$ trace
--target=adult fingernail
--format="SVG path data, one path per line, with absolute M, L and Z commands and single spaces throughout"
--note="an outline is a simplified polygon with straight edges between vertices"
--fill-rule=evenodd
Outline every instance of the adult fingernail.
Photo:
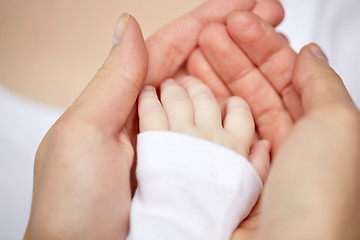
M 127 13 L 123 13 L 120 17 L 117 23 L 115 28 L 113 42 L 113 46 L 117 45 L 119 43 L 122 36 L 125 30 L 127 25 L 130 18 L 130 15 Z
M 315 56 L 319 59 L 328 64 L 328 59 L 326 55 L 325 55 L 323 51 L 317 44 L 313 43 L 311 44 L 310 45 L 310 49 L 314 56 Z

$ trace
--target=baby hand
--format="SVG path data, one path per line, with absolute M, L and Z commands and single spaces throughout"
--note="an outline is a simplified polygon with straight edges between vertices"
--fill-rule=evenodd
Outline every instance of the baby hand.
M 218 144 L 228 148 L 238 153 L 244 157 L 248 158 L 264 183 L 270 166 L 270 159 L 269 154 L 270 146 L 269 142 L 264 140 L 254 143 L 255 135 L 255 126 L 251 111 L 247 103 L 241 97 L 232 97 L 227 101 L 223 114 L 210 88 L 201 81 L 193 77 L 188 76 L 181 79 L 180 82 L 170 79 L 161 84 L 160 89 L 160 99 L 152 86 L 145 86 L 139 96 L 139 108 L 140 132 L 155 130 L 173 131 L 204 139 Z

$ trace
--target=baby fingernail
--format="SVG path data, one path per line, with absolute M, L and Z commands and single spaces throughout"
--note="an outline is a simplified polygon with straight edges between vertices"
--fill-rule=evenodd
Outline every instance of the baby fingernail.
M 143 91 L 151 91 L 156 92 L 156 90 L 153 86 L 147 85 L 146 84 L 143 88 Z

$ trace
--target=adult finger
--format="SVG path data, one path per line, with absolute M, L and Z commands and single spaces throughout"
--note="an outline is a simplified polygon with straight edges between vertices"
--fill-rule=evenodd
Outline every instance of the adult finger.
M 225 23 L 226 16 L 233 10 L 251 10 L 258 4 L 253 0 L 229 0 L 225 1 L 221 0 L 209 0 L 199 7 L 181 18 L 166 26 L 150 38 L 146 42 L 150 57 L 149 62 L 149 72 L 147 78 L 147 83 L 156 86 L 165 79 L 173 75 L 185 61 L 197 45 L 199 34 L 207 24 L 212 22 Z M 266 18 L 269 22 L 273 19 L 279 19 L 279 11 L 272 11 L 272 8 L 278 8 L 279 2 L 269 5 L 268 13 L 269 13 Z M 258 11 L 260 15 L 264 11 Z
M 294 119 L 297 119 L 302 116 L 302 108 L 299 97 L 297 95 L 291 83 L 292 72 L 295 61 L 296 55 L 295 51 L 291 48 L 286 39 L 282 35 L 277 33 L 273 27 L 254 14 L 248 12 L 238 11 L 230 15 L 227 19 L 227 29 L 230 35 L 235 42 L 258 68 L 282 98 L 285 105 Z
M 267 22 L 274 27 L 275 27 L 280 24 L 284 17 L 284 10 L 282 6 L 279 1 L 280 0 L 259 0 L 253 9 L 252 12 L 261 18 L 266 22 Z
M 105 62 L 98 72 L 81 94 L 65 114 L 69 117 L 72 116 L 76 119 L 94 126 L 99 127 L 112 134 L 125 124 L 129 114 L 134 105 L 145 80 L 148 66 L 148 57 L 146 48 L 140 28 L 138 24 L 134 18 L 127 14 L 123 14 L 118 21 L 114 35 L 114 46 Z
M 231 93 L 227 87 L 216 73 L 212 68 L 202 53 L 200 49 L 196 49 L 190 56 L 187 62 L 187 69 L 189 74 L 196 77 L 201 80 L 211 89 L 215 96 L 218 101 L 220 102 L 230 97 Z
M 293 125 L 292 119 L 277 92 L 255 65 L 250 61 L 248 57 L 234 42 L 228 34 L 226 26 L 219 24 L 210 24 L 201 34 L 199 40 L 199 45 L 206 58 L 217 73 L 222 79 L 233 94 L 244 98 L 250 106 L 259 132 L 263 138 L 270 140 L 275 150 L 282 140 L 287 134 Z M 262 47 L 268 48 L 270 43 Z

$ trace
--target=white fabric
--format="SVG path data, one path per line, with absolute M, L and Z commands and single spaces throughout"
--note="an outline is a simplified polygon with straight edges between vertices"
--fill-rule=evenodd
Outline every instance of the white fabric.
M 255 204 L 262 189 L 262 183 L 256 171 L 244 157 L 231 150 L 211 142 L 201 139 L 177 133 L 165 131 L 152 131 L 139 134 L 137 148 L 138 154 L 137 171 L 138 187 L 131 205 L 130 228 L 128 239 L 135 240 L 145 240 L 210 239 L 229 239 L 234 229 L 249 213 Z
M 55 109 L 46 107 L 14 94 L 4 88 L 0 87 L 0 195 L 0 239 L 12 240 L 13 239 L 22 239 L 30 212 L 32 194 L 33 174 L 33 166 L 35 154 L 38 146 L 46 132 L 60 115 L 62 111 Z

